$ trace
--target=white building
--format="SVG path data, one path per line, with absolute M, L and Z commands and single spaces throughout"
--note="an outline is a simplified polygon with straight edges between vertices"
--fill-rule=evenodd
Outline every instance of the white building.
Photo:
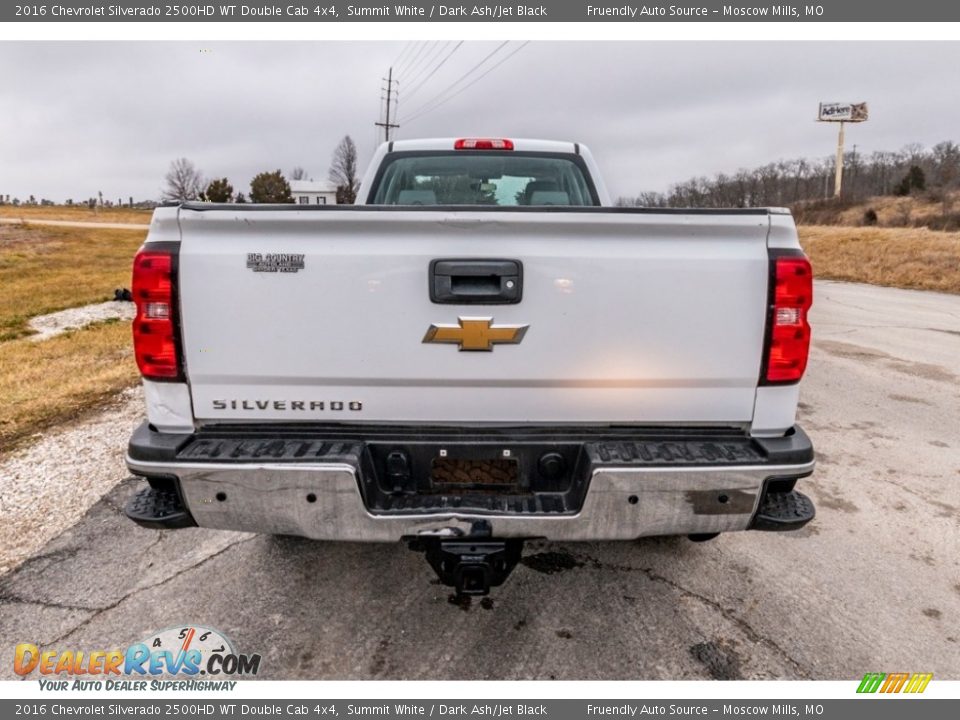
M 328 181 L 296 180 L 290 180 L 289 182 L 294 202 L 298 204 L 311 205 L 336 204 L 337 200 L 336 185 Z

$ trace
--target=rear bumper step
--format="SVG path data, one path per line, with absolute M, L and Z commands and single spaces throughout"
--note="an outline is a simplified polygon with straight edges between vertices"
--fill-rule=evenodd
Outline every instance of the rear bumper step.
M 197 526 L 181 499 L 178 492 L 174 489 L 156 489 L 149 486 L 140 490 L 129 499 L 124 510 L 127 517 L 143 527 L 154 529 L 177 529 Z
M 765 492 L 752 523 L 749 529 L 767 531 L 790 531 L 800 529 L 815 518 L 815 510 L 813 502 L 803 493 L 794 490 L 789 492 Z
M 609 431 L 614 439 L 580 431 L 489 434 L 474 429 L 449 436 L 423 433 L 408 437 L 365 428 L 370 440 L 346 435 L 327 440 L 306 433 L 232 434 L 224 430 L 173 439 L 142 427 L 134 434 L 127 460 L 130 470 L 167 492 L 154 491 L 132 501 L 127 515 L 148 526 L 179 527 L 195 522 L 198 526 L 335 540 L 388 541 L 415 538 L 471 538 L 480 524 L 489 538 L 545 538 L 557 540 L 614 540 L 656 535 L 697 535 L 749 529 L 790 529 L 804 525 L 814 514 L 806 497 L 781 489 L 814 470 L 813 449 L 800 428 L 784 438 L 763 441 L 743 437 L 673 432 L 665 438 L 653 433 Z M 520 469 L 500 491 L 490 491 L 491 482 L 478 483 L 478 488 L 446 487 L 448 466 L 437 483 L 431 476 L 431 458 L 464 458 L 464 468 L 477 468 L 476 459 L 513 457 Z M 554 464 L 543 467 L 544 456 L 551 455 Z

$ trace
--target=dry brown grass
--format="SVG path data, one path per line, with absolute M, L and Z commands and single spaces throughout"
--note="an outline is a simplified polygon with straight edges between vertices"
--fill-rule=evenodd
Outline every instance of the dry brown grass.
M 879 196 L 870 198 L 858 204 L 843 210 L 839 213 L 837 224 L 844 225 L 863 225 L 864 213 L 869 209 L 873 209 L 877 215 L 877 224 L 881 227 L 921 227 L 931 223 L 941 222 L 945 211 L 949 212 L 956 208 L 960 208 L 960 192 L 954 191 L 945 194 L 947 202 L 944 202 L 944 194 L 940 194 L 939 199 L 934 199 L 933 193 L 921 193 L 917 195 L 903 197 L 891 196 Z
M 877 196 L 855 203 L 847 200 L 827 199 L 813 200 L 796 203 L 792 208 L 794 216 L 798 223 L 812 225 L 870 226 L 883 227 L 927 227 L 933 230 L 955 231 L 960 230 L 960 191 L 929 190 L 908 196 Z M 872 210 L 876 217 L 872 222 L 867 222 L 866 214 Z
M 0 456 L 38 431 L 78 416 L 100 405 L 121 390 L 136 383 L 138 374 L 132 355 L 129 322 L 101 324 L 35 343 L 23 336 L 29 333 L 25 321 L 36 315 L 110 299 L 116 287 L 129 287 L 133 254 L 145 238 L 145 231 L 0 225 Z
M 0 225 L 0 342 L 29 334 L 26 322 L 30 317 L 69 308 L 112 299 L 114 288 L 129 287 L 133 256 L 146 235 L 145 231 Z
M 138 373 L 132 354 L 130 322 L 113 322 L 90 327 L 38 342 L 22 339 L 0 343 L 0 456 L 17 446 L 34 433 L 83 414 L 114 397 L 117 392 L 137 383 Z
M 913 289 L 930 290 L 960 294 L 960 233 L 931 231 L 925 228 L 890 228 L 823 226 L 800 226 L 799 231 L 801 244 L 812 261 L 815 277 Z
M 67 206 L 63 205 L 49 206 L 22 206 L 2 205 L 0 209 L 0 218 L 44 220 L 64 220 L 71 221 L 149 224 L 153 211 L 127 208 L 102 208 L 90 209 L 85 206 Z

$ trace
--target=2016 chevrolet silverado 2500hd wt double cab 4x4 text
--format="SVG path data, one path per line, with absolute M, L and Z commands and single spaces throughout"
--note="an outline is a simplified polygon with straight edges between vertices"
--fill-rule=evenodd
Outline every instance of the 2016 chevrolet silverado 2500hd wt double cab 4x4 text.
M 813 505 L 793 486 L 815 466 L 812 444 L 795 422 L 799 383 L 807 362 L 812 278 L 789 212 L 781 209 L 689 210 L 612 208 L 588 150 L 577 143 L 501 139 L 396 141 L 380 147 L 361 186 L 359 206 L 182 204 L 158 209 L 134 265 L 134 345 L 146 392 L 147 418 L 130 440 L 127 465 L 148 483 L 127 505 L 128 517 L 148 526 L 219 528 L 347 541 L 408 541 L 457 592 L 480 594 L 503 582 L 520 557 L 524 539 L 613 540 L 682 533 L 699 540 L 728 530 L 794 530 L 813 518 Z

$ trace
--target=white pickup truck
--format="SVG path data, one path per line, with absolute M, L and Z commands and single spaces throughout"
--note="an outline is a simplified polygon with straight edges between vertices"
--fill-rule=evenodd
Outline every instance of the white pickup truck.
M 133 267 L 134 345 L 145 391 L 148 417 L 130 439 L 127 467 L 148 483 L 127 505 L 128 517 L 151 528 L 200 526 L 344 541 L 406 542 L 423 552 L 443 582 L 463 593 L 482 594 L 503 582 L 521 556 L 524 539 L 615 540 L 682 533 L 700 541 L 731 530 L 795 530 L 814 518 L 813 505 L 793 485 L 815 467 L 812 444 L 795 422 L 800 380 L 807 363 L 812 276 L 789 212 L 783 209 L 680 210 L 613 207 L 586 147 L 570 142 L 469 138 L 393 142 L 380 146 L 361 185 L 359 203 L 353 206 L 188 204 L 158 208 Z

